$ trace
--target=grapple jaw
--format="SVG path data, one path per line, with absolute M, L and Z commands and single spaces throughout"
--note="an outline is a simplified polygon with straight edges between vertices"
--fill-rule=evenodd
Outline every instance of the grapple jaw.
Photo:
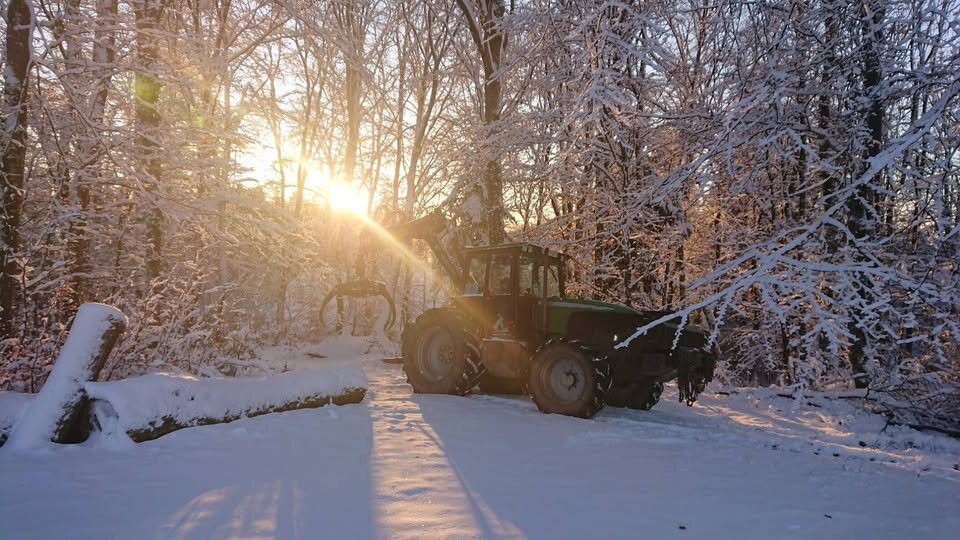
M 384 324 L 384 332 L 388 331 L 395 323 L 396 318 L 395 309 L 395 303 L 386 286 L 383 282 L 363 279 L 338 284 L 327 294 L 322 303 L 320 309 L 320 321 L 322 325 L 326 326 L 324 319 L 324 313 L 331 300 L 335 299 L 341 299 L 345 297 L 360 298 L 365 298 L 377 296 L 383 297 L 387 302 L 389 311 L 387 319 Z
M 682 363 L 678 375 L 679 400 L 685 402 L 688 406 L 693 404 L 701 393 L 705 390 L 707 384 L 713 379 L 716 360 L 713 354 L 697 351 L 698 358 Z

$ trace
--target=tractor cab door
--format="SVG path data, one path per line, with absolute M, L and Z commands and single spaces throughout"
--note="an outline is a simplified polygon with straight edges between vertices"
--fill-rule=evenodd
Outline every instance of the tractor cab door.
M 487 298 L 491 316 L 490 334 L 496 336 L 515 337 L 517 328 L 517 315 L 514 302 L 516 292 L 515 285 L 515 265 L 516 257 L 508 252 L 491 254 L 488 277 Z
M 507 338 L 515 336 L 517 322 L 515 304 L 516 289 L 515 284 L 515 257 L 508 251 L 485 251 L 472 252 L 469 256 L 464 294 L 456 300 L 475 318 L 481 321 L 486 335 Z
M 521 254 L 518 259 L 518 293 L 516 305 L 517 335 L 520 339 L 530 339 L 537 331 L 535 321 L 543 306 L 543 267 L 537 257 L 527 254 Z
M 559 258 L 546 256 L 534 249 L 514 247 L 470 252 L 466 264 L 467 269 L 463 295 L 456 300 L 475 317 L 482 320 L 486 335 L 503 339 L 513 339 L 531 343 L 539 341 L 545 334 L 544 322 L 547 312 L 547 299 L 562 297 L 562 270 Z

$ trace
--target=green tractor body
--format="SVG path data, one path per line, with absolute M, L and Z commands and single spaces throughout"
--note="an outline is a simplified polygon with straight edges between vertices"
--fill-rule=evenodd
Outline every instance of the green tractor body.
M 666 312 L 647 312 L 598 301 L 568 298 L 565 294 L 564 257 L 532 244 L 518 243 L 463 249 L 461 295 L 455 296 L 451 308 L 427 311 L 403 336 L 404 363 L 408 378 L 418 392 L 467 393 L 476 382 L 482 391 L 494 393 L 531 393 L 540 410 L 589 418 L 606 404 L 649 410 L 659 398 L 663 382 L 679 377 L 682 397 L 690 404 L 713 374 L 713 362 L 704 332 L 690 325 L 677 334 L 677 324 L 661 324 L 623 348 L 616 347 L 640 327 L 662 316 Z M 456 343 L 464 342 L 465 347 L 445 349 L 423 336 L 442 335 L 431 329 L 444 325 Z M 443 378 L 447 371 L 456 375 L 455 379 Z

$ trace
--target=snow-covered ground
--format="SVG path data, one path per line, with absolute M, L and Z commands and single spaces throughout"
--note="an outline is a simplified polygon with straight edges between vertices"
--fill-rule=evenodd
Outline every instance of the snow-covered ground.
M 384 353 L 360 339 L 342 338 L 300 351 L 269 350 L 268 359 L 298 369 L 347 364 L 363 365 L 371 386 L 363 404 L 287 412 L 179 431 L 151 442 L 120 449 L 94 441 L 24 453 L 0 448 L 0 538 L 474 538 L 871 538 L 960 538 L 960 440 L 890 426 L 842 401 L 821 400 L 799 403 L 762 391 L 706 396 L 692 409 L 674 402 L 675 389 L 650 413 L 606 408 L 592 421 L 540 414 L 527 398 L 482 396 L 459 397 L 412 395 L 398 367 L 377 361 Z

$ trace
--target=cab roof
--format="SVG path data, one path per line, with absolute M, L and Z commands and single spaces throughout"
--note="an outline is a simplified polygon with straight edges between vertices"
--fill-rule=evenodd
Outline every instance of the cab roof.
M 488 252 L 492 253 L 497 252 L 511 252 L 511 254 L 529 254 L 555 260 L 558 262 L 562 260 L 564 255 L 534 244 L 523 242 L 513 242 L 494 245 L 482 246 L 472 246 L 463 248 L 464 254 L 470 254 Z

